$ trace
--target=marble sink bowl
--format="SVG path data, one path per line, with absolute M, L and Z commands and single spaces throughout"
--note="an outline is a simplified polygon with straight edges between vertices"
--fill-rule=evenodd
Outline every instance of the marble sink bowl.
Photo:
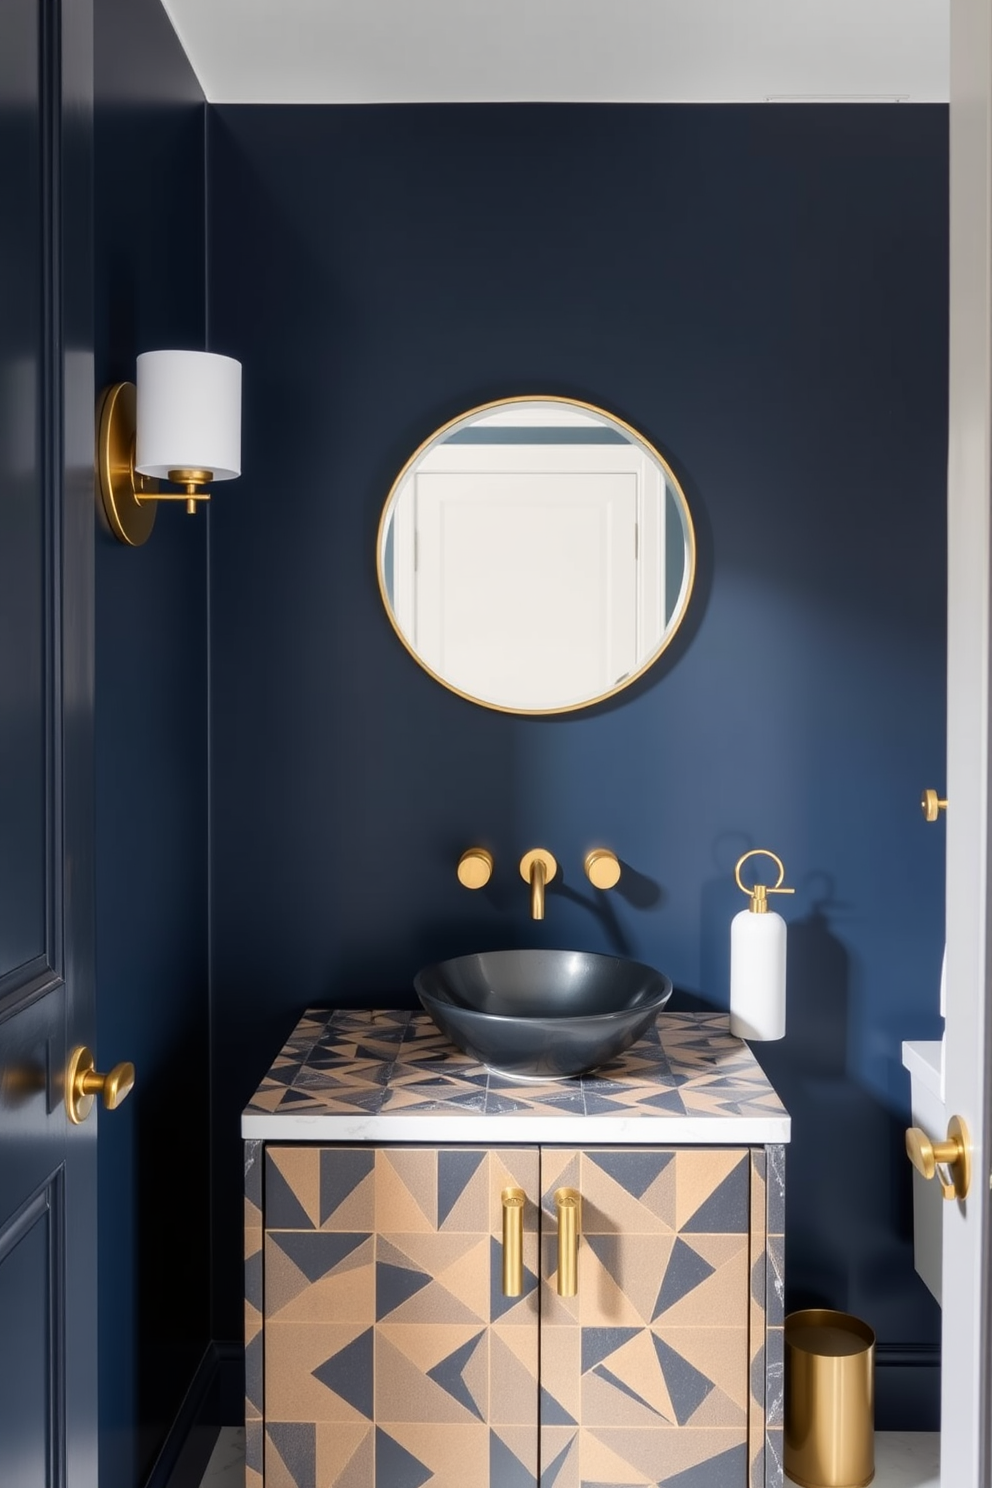
M 634 1042 L 651 1025 L 672 994 L 671 980 L 647 965 L 605 955 L 563 950 L 507 950 L 458 957 L 422 969 L 413 980 L 423 1008 L 457 1047 L 495 1071 L 517 1078 L 541 1081 L 581 1075 L 611 1060 Z

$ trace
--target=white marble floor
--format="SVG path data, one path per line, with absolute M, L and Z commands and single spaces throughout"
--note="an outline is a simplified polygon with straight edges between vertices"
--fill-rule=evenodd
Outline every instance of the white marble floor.
M 939 1433 L 878 1432 L 875 1439 L 876 1474 L 873 1488 L 939 1488 Z M 200 1488 L 244 1488 L 244 1429 L 226 1427 L 221 1430 Z
M 222 1427 L 201 1484 L 201 1488 L 244 1488 L 245 1433 L 243 1427 Z
M 876 1432 L 875 1437 L 876 1474 L 873 1488 L 939 1488 L 939 1433 L 911 1432 Z

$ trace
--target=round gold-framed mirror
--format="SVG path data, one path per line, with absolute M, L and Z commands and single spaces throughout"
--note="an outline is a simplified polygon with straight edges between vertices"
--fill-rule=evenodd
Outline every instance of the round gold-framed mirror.
M 405 649 L 440 684 L 480 706 L 522 715 L 550 715 L 593 706 L 626 688 L 654 664 L 678 631 L 691 599 L 696 567 L 695 533 L 685 493 L 667 461 L 645 437 L 619 417 L 587 402 L 550 395 L 520 395 L 479 405 L 445 423 L 415 450 L 396 477 L 382 510 L 377 541 L 377 574 L 384 607 Z

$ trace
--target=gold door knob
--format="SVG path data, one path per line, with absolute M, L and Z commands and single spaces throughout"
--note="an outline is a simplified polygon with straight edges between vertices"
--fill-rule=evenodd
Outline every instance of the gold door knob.
M 581 1198 L 578 1192 L 571 1188 L 560 1188 L 555 1192 L 554 1199 L 557 1211 L 558 1233 L 557 1294 L 563 1297 L 574 1297 L 577 1293 L 577 1261 L 580 1226 Z
M 531 915 L 534 920 L 543 920 L 545 912 L 545 886 L 556 876 L 558 864 L 555 858 L 547 849 L 535 848 L 524 854 L 519 866 L 521 876 L 531 886 Z
M 584 858 L 584 869 L 587 877 L 594 887 L 603 890 L 611 889 L 618 883 L 621 876 L 621 869 L 617 857 L 611 850 L 604 848 L 597 848 L 589 851 Z
M 969 1191 L 971 1172 L 971 1152 L 969 1135 L 965 1122 L 959 1116 L 952 1116 L 949 1122 L 947 1140 L 942 1142 L 933 1142 L 920 1128 L 912 1127 L 906 1131 L 906 1152 L 915 1169 L 928 1181 L 937 1176 L 944 1199 L 964 1199 Z
M 132 1090 L 135 1082 L 135 1069 L 132 1063 L 127 1062 L 116 1065 L 106 1075 L 96 1072 L 93 1052 L 87 1046 L 77 1046 L 70 1055 L 65 1075 L 65 1104 L 70 1123 L 80 1124 L 90 1115 L 97 1093 L 102 1096 L 104 1106 L 110 1110 L 116 1109 Z
M 523 1293 L 523 1220 L 525 1197 L 523 1190 L 515 1187 L 507 1187 L 502 1193 L 503 1253 L 502 1285 L 504 1296 L 517 1297 Z
M 947 810 L 948 802 L 946 798 L 939 798 L 937 791 L 932 789 L 926 789 L 923 793 L 921 799 L 921 809 L 925 819 L 929 823 L 937 822 L 941 810 Z
M 470 847 L 462 853 L 457 866 L 457 874 L 459 882 L 468 889 L 475 890 L 482 888 L 489 882 L 493 872 L 494 862 L 492 854 L 486 849 L 481 847 Z

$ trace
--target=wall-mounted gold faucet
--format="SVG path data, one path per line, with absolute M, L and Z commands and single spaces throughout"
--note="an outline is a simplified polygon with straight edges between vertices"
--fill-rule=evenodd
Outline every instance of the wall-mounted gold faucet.
M 584 869 L 587 877 L 594 887 L 605 890 L 615 887 L 621 876 L 620 864 L 615 853 L 605 848 L 594 848 L 587 853 L 584 859 Z
M 460 884 L 469 889 L 476 890 L 486 886 L 492 875 L 494 864 L 492 853 L 484 847 L 475 846 L 467 849 L 461 854 L 457 867 L 457 874 Z
M 545 887 L 556 875 L 558 866 L 555 857 L 544 848 L 536 848 L 526 852 L 520 862 L 520 873 L 522 878 L 531 885 L 531 915 L 534 920 L 543 920 L 545 912 Z

